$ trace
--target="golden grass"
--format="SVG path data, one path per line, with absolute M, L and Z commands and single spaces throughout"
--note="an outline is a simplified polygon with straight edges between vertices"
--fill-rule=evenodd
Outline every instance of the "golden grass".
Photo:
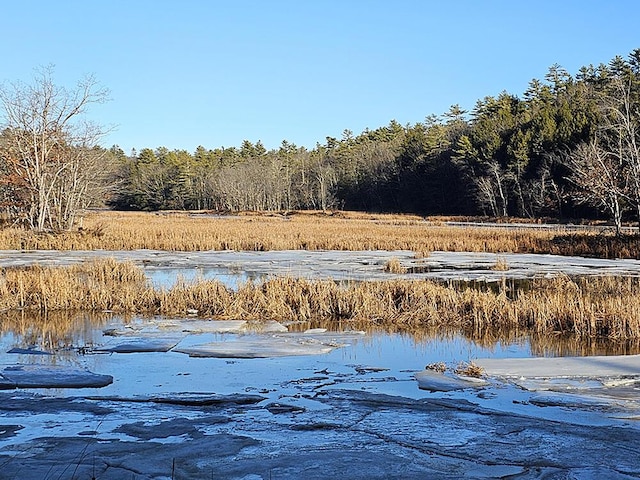
M 568 234 L 560 227 L 555 231 L 522 227 L 509 228 L 497 227 L 455 227 L 433 220 L 425 221 L 420 217 L 409 215 L 379 215 L 349 212 L 292 212 L 285 215 L 250 212 L 234 216 L 221 216 L 180 212 L 163 212 L 159 213 L 102 211 L 87 213 L 83 219 L 82 227 L 75 231 L 58 233 L 35 233 L 21 228 L 5 228 L 0 230 L 0 249 L 37 250 L 123 250 L 146 249 L 174 251 L 235 250 L 259 251 L 276 250 L 408 250 L 416 252 L 416 257 L 427 257 L 432 251 L 459 251 L 505 253 L 543 253 L 597 256 L 611 258 L 640 258 L 640 236 L 619 237 L 592 233 Z
M 496 260 L 495 264 L 491 267 L 491 270 L 496 271 L 508 271 L 510 268 L 506 259 L 506 258 L 502 257 L 498 257 Z
M 551 239 L 552 235 L 546 232 L 524 230 L 484 229 L 449 227 L 422 221 L 418 216 L 370 215 L 364 214 L 350 215 L 343 213 L 334 215 L 302 213 L 285 216 L 265 215 L 219 216 L 193 215 L 185 213 L 105 212 L 89 213 L 84 219 L 81 230 L 56 234 L 36 234 L 27 230 L 8 228 L 0 230 L 0 249 L 45 250 L 91 250 L 95 249 L 116 250 L 148 249 L 176 251 L 231 250 L 262 251 L 267 250 L 412 250 L 424 256 L 435 250 L 512 252 L 521 250 L 539 239 Z
M 153 298 L 153 290 L 148 287 L 146 278 L 142 270 L 130 263 L 123 263 L 109 260 L 98 260 L 63 268 L 57 268 L 34 266 L 21 269 L 3 269 L 0 273 L 0 310 L 14 310 L 18 309 L 37 310 L 43 312 L 59 310 L 101 310 L 134 311 Z
M 408 330 L 426 327 L 457 328 L 473 338 L 490 336 L 495 330 L 540 335 L 568 335 L 578 338 L 605 338 L 619 341 L 640 337 L 640 280 L 636 278 L 620 278 L 610 277 L 576 280 L 566 277 L 534 281 L 528 286 L 506 295 L 506 291 L 462 284 L 448 285 L 431 281 L 396 280 L 379 282 L 355 282 L 343 284 L 328 280 L 313 281 L 289 278 L 276 278 L 256 283 L 248 282 L 234 291 L 217 281 L 182 282 L 168 290 L 151 288 L 140 269 L 129 263 L 119 263 L 112 260 L 100 260 L 69 267 L 32 267 L 21 269 L 8 269 L 0 272 L 0 309 L 46 312 L 68 310 L 100 311 L 177 316 L 185 315 L 189 311 L 197 311 L 200 316 L 211 318 L 236 318 L 249 320 L 363 322 L 373 326 L 390 325 Z
M 455 372 L 456 374 L 463 375 L 469 377 L 474 377 L 479 378 L 483 376 L 484 372 L 483 368 L 473 362 L 462 362 L 456 367 Z

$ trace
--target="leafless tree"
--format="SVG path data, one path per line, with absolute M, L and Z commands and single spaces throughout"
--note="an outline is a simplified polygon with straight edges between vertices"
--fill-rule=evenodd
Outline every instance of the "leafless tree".
M 106 101 L 108 93 L 90 76 L 80 81 L 74 90 L 68 90 L 53 84 L 51 66 L 38 71 L 32 84 L 16 83 L 0 88 L 0 97 L 6 137 L 0 155 L 11 182 L 22 191 L 26 199 L 26 205 L 22 213 L 23 219 L 30 227 L 41 231 L 47 229 L 70 229 L 75 222 L 78 209 L 82 207 L 90 196 L 90 191 L 104 170 L 104 166 L 96 157 L 98 140 L 106 133 L 104 129 L 84 119 L 84 115 L 89 105 Z
M 508 202 L 507 202 L 505 182 L 509 179 L 509 174 L 503 171 L 500 165 L 495 160 L 487 163 L 486 175 L 477 177 L 475 181 L 477 200 L 484 207 L 489 206 L 493 215 L 506 217 L 508 214 Z
M 574 195 L 578 202 L 588 204 L 607 212 L 613 220 L 617 233 L 620 233 L 624 208 L 624 199 L 628 190 L 628 180 L 622 159 L 603 148 L 597 140 L 579 145 L 568 157 L 568 163 L 572 172 L 569 178 L 578 188 Z
M 626 209 L 634 210 L 640 223 L 640 114 L 634 101 L 633 78 L 612 77 L 608 89 L 600 98 L 600 109 L 602 116 L 601 126 L 592 141 L 581 145 L 569 154 L 570 180 L 579 187 L 576 196 L 578 200 L 595 206 L 609 213 L 619 234 L 621 227 L 622 217 Z
M 616 159 L 617 163 L 624 172 L 622 174 L 627 181 L 626 188 L 622 193 L 633 206 L 636 213 L 640 229 L 640 124 L 640 114 L 637 103 L 633 102 L 633 80 L 616 77 L 611 84 L 613 94 L 606 96 L 603 102 L 605 117 L 604 134 L 607 141 L 600 141 L 600 145 L 606 145 L 608 155 Z

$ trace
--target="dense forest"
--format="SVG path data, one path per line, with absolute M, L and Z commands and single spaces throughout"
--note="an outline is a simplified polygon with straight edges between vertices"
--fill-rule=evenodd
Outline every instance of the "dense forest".
M 346 129 L 340 139 L 330 137 L 310 150 L 284 140 L 278 149 L 267 150 L 260 142 L 245 141 L 239 146 L 209 149 L 200 145 L 195 151 L 144 148 L 126 155 L 117 145 L 107 150 L 96 147 L 91 151 L 100 155 L 100 177 L 108 188 L 100 190 L 108 205 L 117 209 L 144 210 L 177 209 L 248 210 L 341 209 L 425 214 L 508 216 L 563 219 L 607 218 L 619 226 L 623 220 L 640 221 L 640 48 L 625 57 L 617 56 L 607 64 L 584 66 L 574 76 L 558 65 L 551 66 L 543 79 L 532 79 L 522 97 L 506 92 L 478 100 L 471 112 L 454 105 L 442 115 L 429 115 L 421 123 L 402 125 L 392 119 L 388 125 L 356 134 Z M 2 185 L 5 201 L 16 196 L 6 181 Z

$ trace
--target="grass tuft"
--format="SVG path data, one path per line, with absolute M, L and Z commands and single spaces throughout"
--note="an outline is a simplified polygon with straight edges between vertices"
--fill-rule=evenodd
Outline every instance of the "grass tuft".
M 426 365 L 425 369 L 437 372 L 438 373 L 442 373 L 446 372 L 447 368 L 446 364 L 443 362 L 435 362 L 437 363 L 433 363 Z
M 399 260 L 395 256 L 386 262 L 384 266 L 384 271 L 389 273 L 398 274 L 403 274 L 407 273 L 407 268 L 403 266 Z
M 491 267 L 491 270 L 496 271 L 508 271 L 510 268 L 505 257 L 498 257 L 496 260 L 495 264 Z
M 462 362 L 456 367 L 455 372 L 456 374 L 471 377 L 479 378 L 483 376 L 484 372 L 483 368 L 479 366 L 473 362 Z

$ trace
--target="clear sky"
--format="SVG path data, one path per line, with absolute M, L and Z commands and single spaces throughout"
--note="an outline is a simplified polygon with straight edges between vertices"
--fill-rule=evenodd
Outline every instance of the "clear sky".
M 573 75 L 583 65 L 605 63 L 617 54 L 625 57 L 640 44 L 640 1 L 634 0 L 156 0 L 7 0 L 0 2 L 3 40 L 0 44 L 0 81 L 31 81 L 37 67 L 54 64 L 54 82 L 68 87 L 88 73 L 110 90 L 110 103 L 93 106 L 88 115 L 93 121 L 116 128 L 102 142 L 107 147 L 116 144 L 125 150 L 161 147 L 194 151 L 199 144 L 207 148 L 238 146 L 246 139 L 276 149 L 283 140 L 311 148 L 329 136 L 340 138 L 345 128 L 357 133 L 383 126 L 393 119 L 403 124 L 420 122 L 428 115 L 445 113 L 453 103 L 469 111 L 479 99 L 505 91 L 521 96 L 532 78 L 543 78 L 549 67 L 557 62 Z

